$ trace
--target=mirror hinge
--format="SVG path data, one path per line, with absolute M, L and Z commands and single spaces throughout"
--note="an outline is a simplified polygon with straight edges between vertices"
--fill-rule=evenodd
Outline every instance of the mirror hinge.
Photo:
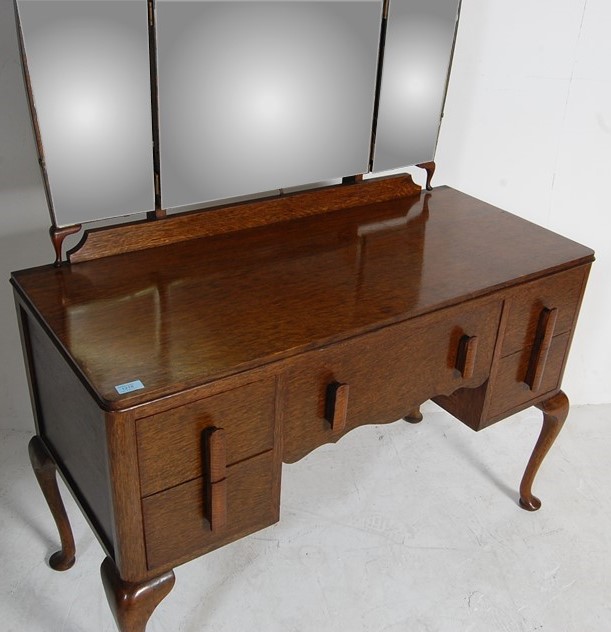
M 155 194 L 156 196 L 160 196 L 160 180 L 159 173 L 155 172 L 154 175 L 154 184 Z
M 149 22 L 149 26 L 154 26 L 154 13 L 153 0 L 148 0 L 148 10 Z

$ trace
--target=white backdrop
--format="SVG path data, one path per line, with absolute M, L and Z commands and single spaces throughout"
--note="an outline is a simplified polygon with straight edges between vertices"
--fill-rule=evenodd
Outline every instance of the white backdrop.
M 463 0 L 461 24 L 437 155 L 438 168 L 434 183 L 449 185 L 494 204 L 596 249 L 597 254 L 563 385 L 575 405 L 611 402 L 611 327 L 607 326 L 611 310 L 611 235 L 611 210 L 605 180 L 611 176 L 611 5 L 608 0 L 535 0 L 522 4 L 503 0 Z M 33 428 L 17 328 L 8 277 L 10 270 L 51 262 L 52 254 L 47 232 L 49 223 L 21 77 L 11 1 L 1 0 L 0 5 L 0 266 L 3 281 L 0 285 L 0 400 L 2 404 L 0 428 Z M 417 169 L 414 177 L 423 181 Z

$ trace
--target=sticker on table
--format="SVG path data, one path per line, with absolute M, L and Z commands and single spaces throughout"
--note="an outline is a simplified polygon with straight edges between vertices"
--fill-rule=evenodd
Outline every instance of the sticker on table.
M 129 393 L 136 390 L 143 389 L 144 387 L 143 383 L 139 380 L 134 381 L 115 386 L 116 391 L 120 394 L 124 394 Z

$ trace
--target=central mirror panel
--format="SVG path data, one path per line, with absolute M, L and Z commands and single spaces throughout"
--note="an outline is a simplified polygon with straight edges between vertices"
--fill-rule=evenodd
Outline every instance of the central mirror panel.
M 157 0 L 156 7 L 161 189 L 162 205 L 168 209 L 368 172 L 383 0 L 321 0 L 315 1 L 283 0 Z
M 151 102 L 147 4 L 145 0 L 110 1 L 106 0 L 18 0 L 21 35 L 26 54 L 33 105 L 33 117 L 42 141 L 41 158 L 54 226 L 64 226 L 154 209 Z

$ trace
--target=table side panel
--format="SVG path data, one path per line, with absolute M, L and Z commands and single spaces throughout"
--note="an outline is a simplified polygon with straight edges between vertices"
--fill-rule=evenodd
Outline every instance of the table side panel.
M 21 317 L 26 319 L 24 329 L 28 337 L 31 351 L 31 372 L 37 411 L 38 432 L 51 451 L 61 473 L 107 552 L 113 556 L 113 537 L 111 496 L 104 412 L 99 408 L 91 396 L 40 325 L 25 309 L 21 308 Z

